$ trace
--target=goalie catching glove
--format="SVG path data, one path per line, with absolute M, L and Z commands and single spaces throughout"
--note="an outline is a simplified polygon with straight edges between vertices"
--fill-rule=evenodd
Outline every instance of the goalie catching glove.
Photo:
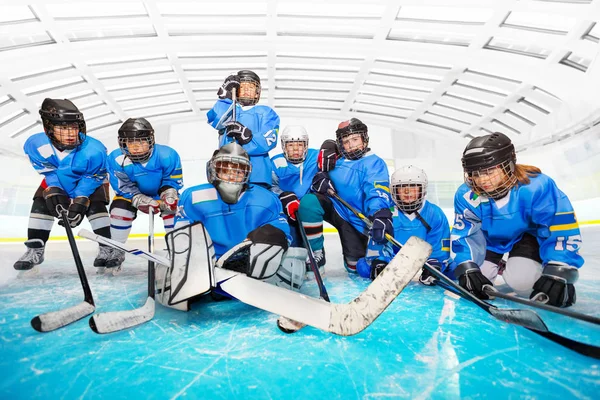
M 284 252 L 288 249 L 288 245 L 287 238 L 284 232 L 270 224 L 266 224 L 250 232 L 245 240 L 235 246 L 224 254 L 217 262 L 217 266 L 245 274 L 250 277 L 263 280 L 272 277 L 278 270 L 282 260 Z

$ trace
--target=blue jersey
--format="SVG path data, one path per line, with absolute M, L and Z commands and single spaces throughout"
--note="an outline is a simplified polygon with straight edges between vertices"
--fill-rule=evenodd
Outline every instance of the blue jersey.
M 447 218 L 440 207 L 425 200 L 423 206 L 418 212 L 421 217 L 422 221 L 417 217 L 416 213 L 406 214 L 396 208 L 393 213 L 393 219 L 394 237 L 400 244 L 404 245 L 411 236 L 416 236 L 428 242 L 432 247 L 432 252 L 428 260 L 429 263 L 438 264 L 446 275 L 451 268 L 450 263 L 450 228 Z M 377 259 L 388 262 L 396 255 L 399 250 L 390 243 L 378 246 L 370 242 L 370 247 L 366 257 L 367 265 L 361 263 L 361 269 L 357 266 L 357 270 L 362 277 L 370 277 L 370 267 L 372 260 Z M 424 221 L 429 226 L 429 230 L 423 222 Z
M 312 180 L 317 171 L 317 164 L 318 150 L 314 149 L 308 149 L 305 160 L 301 163 L 295 164 L 288 162 L 283 154 L 278 154 L 271 159 L 273 164 L 273 184 L 272 191 L 278 195 L 285 191 L 289 191 L 294 192 L 299 199 L 309 192 Z
M 338 195 L 356 209 L 367 216 L 371 216 L 380 209 L 391 207 L 389 184 L 389 174 L 387 166 L 381 158 L 370 151 L 358 160 L 350 160 L 343 158 L 338 159 L 335 168 L 328 173 Z M 335 199 L 331 198 L 336 211 L 345 221 L 349 222 L 360 232 L 367 234 L 368 229 L 364 223 L 342 204 Z
M 248 189 L 243 192 L 238 202 L 234 204 L 225 203 L 214 186 L 210 184 L 203 184 L 186 189 L 181 196 L 179 204 L 179 212 L 175 218 L 176 227 L 180 221 L 187 223 L 202 222 L 213 241 L 217 258 L 237 244 L 244 240 L 251 231 L 264 225 L 269 224 L 281 230 L 285 233 L 289 243 L 291 243 L 290 229 L 278 198 L 274 193 L 260 186 L 250 185 Z
M 276 112 L 268 106 L 261 105 L 244 107 L 238 104 L 236 106 L 236 120 L 252 131 L 253 136 L 250 142 L 242 146 L 249 156 L 252 166 L 252 171 L 249 179 L 250 183 L 260 183 L 270 185 L 272 184 L 272 165 L 268 153 L 275 147 L 277 142 L 280 119 Z M 219 124 L 223 116 L 228 110 L 231 105 L 231 100 L 225 99 L 216 102 L 212 109 L 207 112 L 207 121 L 214 129 L 220 129 L 219 134 L 219 148 L 236 140 L 224 134 L 224 129 Z
M 545 265 L 551 262 L 563 263 L 578 268 L 582 266 L 584 261 L 579 252 L 581 237 L 575 214 L 571 204 L 566 195 L 558 189 L 554 181 L 544 173 L 530 178 L 530 184 L 519 184 L 511 189 L 508 195 L 503 199 L 495 200 L 476 195 L 466 184 L 461 185 L 455 195 L 455 219 L 451 239 L 452 254 L 456 265 L 470 260 L 480 266 L 485 259 L 486 248 L 494 252 L 502 254 L 509 252 L 515 243 L 521 240 L 525 232 L 536 237 L 540 247 L 540 257 Z
M 110 183 L 117 196 L 127 199 L 131 199 L 135 194 L 143 194 L 158 199 L 158 192 L 161 187 L 168 186 L 180 190 L 183 186 L 183 179 L 181 162 L 178 153 L 170 147 L 165 145 L 155 144 L 153 148 L 152 154 L 146 163 L 133 162 L 122 153 L 121 149 L 117 149 L 111 152 L 108 158 L 108 167 L 110 175 Z
M 72 150 L 59 151 L 51 143 L 46 134 L 42 132 L 30 136 L 24 144 L 24 151 L 28 156 L 35 170 L 45 176 L 46 186 L 60 187 L 72 198 L 84 196 L 89 197 L 106 180 L 107 174 L 106 164 L 107 156 L 105 146 L 99 141 L 86 135 L 84 142 Z

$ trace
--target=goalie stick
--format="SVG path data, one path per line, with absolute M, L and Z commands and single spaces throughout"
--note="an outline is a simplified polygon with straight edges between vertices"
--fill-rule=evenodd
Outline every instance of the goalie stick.
M 299 293 L 248 277 L 244 274 L 216 267 L 215 274 L 219 287 L 233 297 L 245 303 L 269 312 L 281 315 L 293 320 L 337 335 L 348 336 L 359 333 L 372 323 L 402 291 L 420 269 L 431 253 L 431 245 L 416 237 L 412 237 L 407 242 L 403 249 L 392 259 L 384 271 L 356 298 L 347 304 L 328 303 L 324 300 L 308 297 Z M 80 236 L 126 251 L 134 255 L 169 266 L 170 260 L 90 233 L 83 229 L 79 232 Z
M 317 263 L 314 257 L 314 254 L 307 237 L 306 232 L 298 215 L 296 214 L 297 221 L 303 241 L 308 253 L 309 264 L 313 273 L 319 289 L 321 299 L 330 302 L 330 300 L 319 271 Z M 305 325 L 296 321 L 291 320 L 285 317 L 280 317 L 277 321 L 278 328 L 283 332 L 287 334 L 294 333 L 304 327 Z
M 518 309 L 501 309 L 478 298 L 451 280 L 438 270 L 427 263 L 423 263 L 425 268 L 448 288 L 475 304 L 497 319 L 513 324 L 519 325 L 535 333 L 572 350 L 580 354 L 594 358 L 600 359 L 600 347 L 595 346 L 576 341 L 557 334 L 550 331 L 540 316 L 532 310 Z M 349 204 L 336 193 L 330 190 L 329 195 L 336 199 L 346 207 L 365 223 L 370 229 L 373 222 Z M 404 248 L 395 238 L 388 234 L 385 234 L 386 239 L 391 243 L 400 249 Z
M 65 210 L 60 214 L 65 228 L 77 270 L 84 294 L 84 301 L 74 306 L 64 309 L 39 315 L 35 317 L 31 320 L 31 324 L 34 329 L 39 332 L 50 332 L 79 320 L 91 314 L 95 311 L 95 306 L 91 291 L 74 237 L 73 232 L 67 217 L 67 211 Z
M 99 313 L 92 316 L 89 320 L 89 326 L 94 332 L 99 334 L 110 333 L 130 328 L 144 323 L 149 321 L 154 317 L 155 311 L 155 270 L 153 261 L 148 261 L 148 294 L 145 304 L 141 307 L 131 310 Z M 149 214 L 148 252 L 152 253 L 154 249 L 154 215 L 150 207 Z

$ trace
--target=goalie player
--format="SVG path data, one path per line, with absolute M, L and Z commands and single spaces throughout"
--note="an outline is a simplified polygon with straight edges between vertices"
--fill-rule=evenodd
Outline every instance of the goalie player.
M 191 247 L 189 259 L 195 258 L 194 251 L 199 252 L 192 244 L 197 243 L 205 249 L 201 252 L 214 252 L 214 256 L 224 268 L 244 273 L 253 278 L 266 280 L 279 286 L 296 289 L 300 287 L 304 278 L 304 267 L 307 254 L 306 249 L 290 247 L 291 238 L 288 224 L 277 196 L 261 186 L 249 184 L 248 180 L 252 169 L 248 154 L 238 143 L 229 143 L 217 150 L 207 164 L 208 183 L 186 189 L 182 194 L 175 223 L 175 230 L 167 236 L 176 237 L 172 243 L 184 243 L 183 247 Z M 186 278 L 175 282 L 173 277 L 162 280 L 163 271 L 157 271 L 158 290 L 174 290 L 173 288 L 187 285 L 191 281 L 196 281 L 201 295 L 208 288 L 206 278 L 198 278 L 198 269 L 210 268 L 211 261 L 209 256 L 205 265 L 186 265 Z M 190 225 L 198 227 L 201 222 L 206 238 L 199 241 Z M 176 257 L 189 249 L 176 248 L 169 251 Z M 164 295 L 157 297 L 164 304 Z M 216 288 L 217 294 L 226 294 Z M 176 238 L 185 236 L 183 242 Z
M 154 128 L 145 118 L 129 118 L 119 129 L 118 134 L 119 148 L 111 152 L 108 158 L 108 167 L 110 175 L 110 182 L 116 195 L 110 206 L 111 232 L 112 239 L 125 244 L 132 227 L 132 222 L 136 219 L 138 210 L 147 214 L 152 210 L 153 214 L 160 213 L 167 233 L 173 229 L 179 195 L 178 191 L 183 187 L 183 179 L 181 162 L 178 153 L 171 147 L 155 143 Z M 125 258 L 125 252 L 117 250 L 119 256 L 105 264 L 105 268 L 117 268 L 112 272 L 117 272 Z
M 110 238 L 109 217 L 106 207 L 109 201 L 106 171 L 106 148 L 101 142 L 86 135 L 86 126 L 83 114 L 79 110 L 70 100 L 65 100 L 45 98 L 39 111 L 43 122 L 44 132 L 35 134 L 28 138 L 24 146 L 24 151 L 28 156 L 34 169 L 45 177 L 34 195 L 28 226 L 28 239 L 25 243 L 27 251 L 14 265 L 14 269 L 23 271 L 30 270 L 44 261 L 45 244 L 49 238 L 55 218 L 61 218 L 62 210 L 67 210 L 71 227 L 77 227 L 86 215 L 95 234 Z M 110 248 L 100 245 L 94 265 L 100 266 L 116 258 L 116 252 Z

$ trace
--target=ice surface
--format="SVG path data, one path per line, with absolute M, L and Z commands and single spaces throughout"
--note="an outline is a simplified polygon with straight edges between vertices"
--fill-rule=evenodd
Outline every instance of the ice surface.
M 600 391 L 600 362 L 577 354 L 519 327 L 498 321 L 467 301 L 453 298 L 438 287 L 431 288 L 412 282 L 375 323 L 359 335 L 343 338 L 308 327 L 292 335 L 283 334 L 276 327 L 276 316 L 234 301 L 215 302 L 206 298 L 195 304 L 188 314 L 157 305 L 155 319 L 138 327 L 118 333 L 99 335 L 89 329 L 87 318 L 51 333 L 38 333 L 31 328 L 30 321 L 36 315 L 82 302 L 83 295 L 68 243 L 50 242 L 38 276 L 17 279 L 12 264 L 26 248 L 21 244 L 0 245 L 0 399 L 36 398 L 149 398 L 332 399 L 408 398 L 423 399 L 491 398 L 598 399 Z M 96 275 L 92 263 L 96 253 L 95 243 L 78 241 L 98 312 L 130 309 L 143 306 L 147 292 L 147 267 L 143 260 L 128 256 L 120 276 Z M 572 310 L 600 316 L 600 227 L 583 228 L 585 265 L 577 285 L 578 301 Z M 327 260 L 325 283 L 333 302 L 349 301 L 370 283 L 344 271 L 338 237 L 329 234 L 326 238 Z M 551 330 L 577 340 L 600 346 L 600 328 L 539 310 Z M 302 291 L 316 297 L 319 291 L 313 281 L 305 283 Z M 496 305 L 505 306 L 506 302 L 497 300 Z

